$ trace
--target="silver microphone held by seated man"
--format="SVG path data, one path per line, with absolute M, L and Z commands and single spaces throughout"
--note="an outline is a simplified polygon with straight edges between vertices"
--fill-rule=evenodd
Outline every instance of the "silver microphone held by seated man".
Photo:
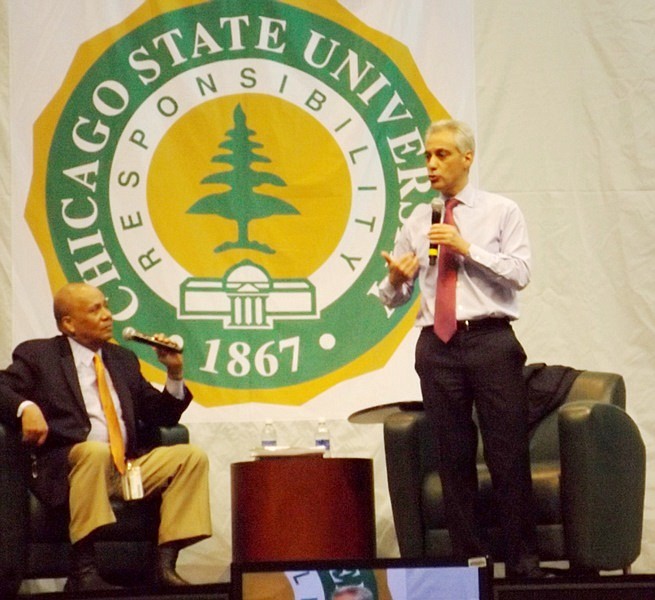
M 173 335 L 169 337 L 169 341 L 161 341 L 156 339 L 152 336 L 142 333 L 129 326 L 123 329 L 122 333 L 123 339 L 149 345 L 153 347 L 175 352 L 183 353 L 183 339 L 178 335 Z

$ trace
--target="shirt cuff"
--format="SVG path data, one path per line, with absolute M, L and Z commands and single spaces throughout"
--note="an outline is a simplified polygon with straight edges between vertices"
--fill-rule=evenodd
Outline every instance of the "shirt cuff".
M 177 380 L 167 378 L 165 386 L 167 392 L 175 398 L 180 400 L 184 400 L 185 396 L 184 381 L 183 379 Z
M 393 308 L 402 305 L 411 297 L 412 289 L 411 285 L 405 281 L 399 288 L 395 288 L 391 284 L 387 275 L 379 285 L 378 290 L 378 294 L 381 301 L 386 307 Z
M 484 250 L 480 247 L 472 243 L 471 243 L 469 247 L 468 256 L 476 263 L 481 264 L 484 266 L 490 266 L 489 253 Z
M 36 404 L 34 402 L 29 400 L 25 400 L 20 403 L 16 414 L 17 418 L 21 418 L 24 411 L 27 406 Z

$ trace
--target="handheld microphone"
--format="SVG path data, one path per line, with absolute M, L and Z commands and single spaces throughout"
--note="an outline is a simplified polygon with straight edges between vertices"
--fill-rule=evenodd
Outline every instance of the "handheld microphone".
M 444 200 L 440 197 L 434 199 L 431 204 L 432 209 L 431 224 L 441 223 L 444 206 Z M 429 255 L 429 266 L 435 266 L 439 251 L 438 244 L 430 243 L 428 257 Z
M 166 342 L 158 340 L 153 337 L 137 331 L 131 327 L 125 327 L 122 332 L 122 335 L 125 340 L 129 340 L 148 345 L 153 347 L 181 353 L 183 352 L 183 339 L 178 335 L 174 335 L 170 336 L 170 342 Z

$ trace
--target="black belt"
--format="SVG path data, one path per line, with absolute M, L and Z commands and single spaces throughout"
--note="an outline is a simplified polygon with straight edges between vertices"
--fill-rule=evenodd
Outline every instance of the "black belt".
M 478 330 L 489 329 L 498 329 L 508 327 L 510 323 L 509 319 L 505 317 L 500 318 L 490 317 L 491 318 L 486 318 L 474 320 L 465 320 L 457 322 L 457 330 L 460 331 Z

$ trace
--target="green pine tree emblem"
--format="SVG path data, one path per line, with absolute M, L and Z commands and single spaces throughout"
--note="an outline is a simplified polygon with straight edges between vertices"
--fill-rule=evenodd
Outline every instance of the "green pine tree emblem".
M 227 139 L 217 146 L 229 152 L 213 155 L 212 162 L 231 165 L 231 170 L 217 172 L 202 179 L 201 184 L 225 184 L 231 187 L 228 191 L 206 195 L 193 204 L 187 212 L 191 214 L 215 215 L 236 221 L 238 229 L 237 241 L 224 242 L 214 248 L 216 254 L 230 249 L 253 249 L 269 254 L 274 254 L 275 250 L 266 244 L 249 239 L 248 230 L 250 221 L 277 215 L 300 214 L 297 209 L 285 201 L 270 195 L 255 191 L 260 185 L 267 184 L 278 186 L 287 186 L 283 179 L 272 173 L 254 170 L 251 166 L 255 163 L 271 163 L 270 159 L 255 152 L 264 145 L 250 139 L 257 133 L 247 126 L 245 114 L 240 104 L 235 107 L 233 115 L 234 127 L 226 132 Z

